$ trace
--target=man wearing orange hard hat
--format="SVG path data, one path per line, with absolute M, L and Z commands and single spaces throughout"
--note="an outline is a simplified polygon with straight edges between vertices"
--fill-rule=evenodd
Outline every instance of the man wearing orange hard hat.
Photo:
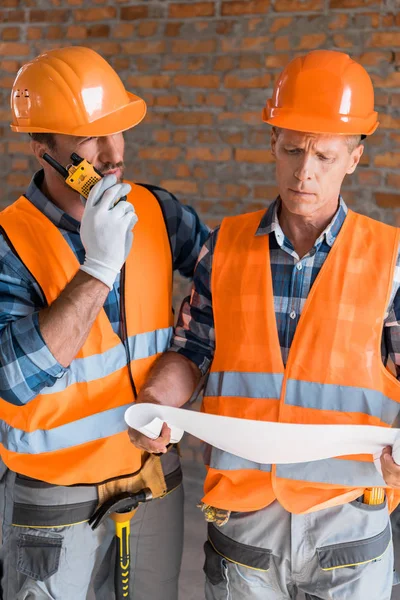
M 263 120 L 272 126 L 271 144 L 275 162 L 279 196 L 266 210 L 226 218 L 203 247 L 194 277 L 192 294 L 184 303 L 170 350 L 157 364 L 150 384 L 143 387 L 138 400 L 182 407 L 203 374 L 209 373 L 203 400 L 203 412 L 239 418 L 298 424 L 392 426 L 400 412 L 400 382 L 385 366 L 391 356 L 400 375 L 400 291 L 399 230 L 348 210 L 340 192 L 344 176 L 353 174 L 364 150 L 360 139 L 372 134 L 378 126 L 372 83 L 365 69 L 343 53 L 323 50 L 294 59 L 281 74 L 263 112 Z M 311 600 L 389 600 L 393 583 L 393 548 L 389 514 L 400 502 L 400 466 L 393 461 L 391 447 L 385 448 L 380 458 L 381 474 L 370 455 L 354 455 L 294 464 L 259 464 L 211 447 L 208 452 L 203 509 L 209 522 L 205 564 L 207 600 L 258 600 L 295 599 L 300 589 Z M 143 450 L 164 451 L 171 435 L 166 424 L 159 439 L 153 441 L 130 429 L 131 441 Z
M 124 181 L 124 132 L 140 123 L 147 111 L 144 100 L 126 91 L 116 72 L 99 54 L 85 47 L 70 47 L 49 51 L 21 67 L 11 93 L 12 131 L 30 133 L 32 150 L 41 166 L 23 197 L 0 213 L 0 506 L 2 541 L 0 552 L 0 595 L 3 600 L 55 598 L 61 600 L 111 600 L 115 598 L 176 600 L 183 538 L 183 498 L 180 462 L 174 445 L 159 457 L 135 450 L 129 442 L 123 412 L 133 403 L 156 358 L 169 346 L 173 321 L 171 298 L 173 270 L 191 278 L 200 249 L 209 232 L 192 209 L 182 205 L 170 192 L 155 186 Z M 114 563 L 119 560 L 119 579 L 114 581 Z

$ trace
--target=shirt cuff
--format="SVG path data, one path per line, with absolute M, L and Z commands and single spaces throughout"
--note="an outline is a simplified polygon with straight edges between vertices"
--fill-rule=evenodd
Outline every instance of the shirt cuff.
M 20 348 L 25 359 L 30 360 L 35 366 L 37 371 L 40 371 L 54 378 L 61 378 L 68 369 L 63 367 L 55 358 L 46 344 L 40 332 L 38 313 L 33 313 L 12 323 L 12 334 L 14 339 Z

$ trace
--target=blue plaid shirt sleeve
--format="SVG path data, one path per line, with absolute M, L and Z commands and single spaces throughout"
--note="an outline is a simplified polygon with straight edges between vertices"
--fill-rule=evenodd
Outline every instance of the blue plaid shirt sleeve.
M 200 252 L 194 273 L 191 296 L 184 299 L 181 308 L 169 351 L 174 351 L 183 355 L 197 365 L 203 375 L 207 372 L 213 358 L 215 347 L 215 335 L 211 288 L 211 278 L 213 254 L 218 234 L 219 227 L 211 233 Z
M 40 333 L 38 321 L 38 311 L 46 305 L 40 290 L 22 264 L 10 249 L 3 237 L 0 237 L 0 394 L 1 398 L 15 405 L 22 405 L 33 399 L 44 387 L 53 385 L 56 380 L 64 374 L 65 370 L 55 359 L 46 345 Z

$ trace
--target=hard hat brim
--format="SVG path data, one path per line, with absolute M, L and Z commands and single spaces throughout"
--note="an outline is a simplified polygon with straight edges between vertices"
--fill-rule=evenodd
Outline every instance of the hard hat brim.
M 296 131 L 321 134 L 358 135 L 372 135 L 379 125 L 377 118 L 377 112 L 371 113 L 367 119 L 363 119 L 345 116 L 339 116 L 334 119 L 323 117 L 319 115 L 303 115 L 282 109 L 269 106 L 263 109 L 262 117 L 263 121 L 271 125 L 284 129 L 288 129 Z
M 111 135 L 125 131 L 137 125 L 142 121 L 146 114 L 147 109 L 145 101 L 139 97 L 127 91 L 129 103 L 113 112 L 95 121 L 70 129 L 72 130 L 43 128 L 30 126 L 18 126 L 11 124 L 11 129 L 15 132 L 38 133 L 48 133 L 69 135 L 81 137 L 87 137 L 91 136 L 96 137 Z

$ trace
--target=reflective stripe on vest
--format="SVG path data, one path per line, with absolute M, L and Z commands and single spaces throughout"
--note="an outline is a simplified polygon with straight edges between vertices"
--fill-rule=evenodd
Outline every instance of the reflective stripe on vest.
M 289 379 L 286 385 L 286 394 L 285 403 L 289 405 L 328 411 L 335 411 L 352 413 L 357 412 L 373 416 L 390 425 L 394 422 L 399 412 L 399 403 L 383 395 L 380 391 L 349 386 L 300 381 Z M 209 378 L 205 393 L 205 397 L 217 396 L 222 397 L 273 399 L 279 399 L 281 394 L 283 379 L 283 374 L 226 372 L 211 372 Z
M 268 235 L 256 235 L 264 210 L 260 212 L 223 219 L 213 258 L 211 287 L 215 328 L 216 350 L 203 400 L 203 411 L 215 414 L 276 422 L 314 424 L 343 424 L 391 426 L 400 411 L 400 384 L 381 362 L 381 342 L 383 322 L 390 298 L 399 246 L 399 230 L 350 211 L 311 289 L 303 308 L 285 368 L 283 364 L 276 324 Z M 361 456 L 335 458 L 297 465 L 261 465 L 240 459 L 212 448 L 203 502 L 234 511 L 259 509 L 276 499 L 290 512 L 299 513 L 350 501 L 361 494 L 365 485 L 383 486 L 384 482 L 372 462 Z M 398 500 L 388 491 L 392 504 Z M 259 493 L 264 484 L 266 493 Z
M 105 311 L 101 309 L 84 344 L 64 374 L 50 387 L 45 387 L 41 393 L 23 406 L 12 405 L 0 399 L 0 410 L 3 420 L 0 427 L 0 450 L 2 458 L 9 468 L 22 474 L 56 484 L 94 483 L 137 471 L 141 465 L 141 452 L 133 447 L 129 441 L 123 416 L 125 410 L 135 399 L 128 368 L 128 353 L 120 338 L 113 330 Z M 162 211 L 155 196 L 144 187 L 132 184 L 132 190 L 128 198 L 134 205 L 138 218 L 132 248 L 125 265 L 125 283 L 120 289 L 125 308 L 124 321 L 126 327 L 131 371 L 136 388 L 139 390 L 156 358 L 168 347 L 172 329 L 172 261 L 170 245 Z M 27 198 L 22 197 L 0 214 L 0 223 L 15 251 L 40 286 L 49 305 L 55 300 L 78 271 L 79 263 L 60 231 Z

